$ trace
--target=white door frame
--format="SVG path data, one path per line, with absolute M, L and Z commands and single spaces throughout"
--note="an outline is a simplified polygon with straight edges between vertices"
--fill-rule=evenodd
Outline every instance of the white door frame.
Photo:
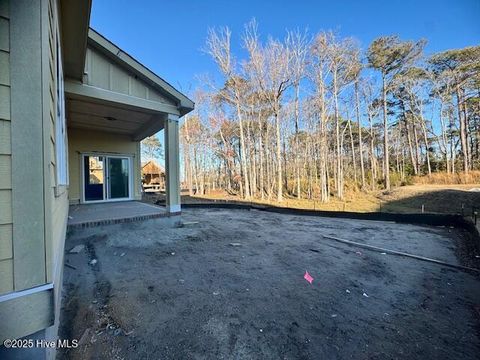
M 126 154 L 114 154 L 91 152 L 80 153 L 81 181 L 81 203 L 89 204 L 94 203 L 114 202 L 125 201 L 129 201 L 133 200 L 133 176 L 134 178 L 133 169 L 133 156 Z M 103 193 L 104 199 L 102 200 L 85 200 L 85 177 L 84 158 L 88 156 L 104 157 L 104 166 L 103 170 L 104 172 Z M 129 177 L 128 182 L 129 198 L 122 198 L 108 199 L 108 183 L 109 179 L 108 168 L 108 158 L 128 158 L 128 163 Z

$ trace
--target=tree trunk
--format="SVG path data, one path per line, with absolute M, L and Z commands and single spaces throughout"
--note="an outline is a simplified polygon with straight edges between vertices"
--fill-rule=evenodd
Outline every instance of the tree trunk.
M 426 126 L 423 119 L 422 120 L 422 127 L 424 140 L 426 153 L 426 161 L 427 165 L 428 175 L 431 176 L 431 167 L 429 149 L 428 136 Z
M 463 158 L 463 165 L 465 174 L 467 174 L 469 170 L 468 153 L 468 148 L 467 131 L 466 120 L 463 115 L 462 108 L 462 100 L 459 86 L 457 84 L 456 89 L 457 109 L 460 127 L 460 133 L 461 147 Z
M 239 101 L 237 100 L 236 108 L 237 110 L 237 115 L 239 122 L 240 136 L 241 158 L 241 163 L 243 175 L 244 191 L 244 195 L 245 200 L 250 198 L 250 189 L 247 168 L 247 158 L 245 145 L 245 141 L 243 125 L 243 121 Z
M 365 180 L 365 170 L 364 166 L 363 149 L 362 130 L 361 126 L 360 113 L 360 109 L 359 90 L 358 79 L 355 83 L 355 93 L 356 111 L 356 115 L 358 131 L 359 151 L 361 173 L 362 189 L 364 189 L 366 185 Z
M 382 72 L 382 92 L 383 112 L 383 116 L 384 138 L 384 175 L 385 189 L 390 191 L 390 185 L 389 152 L 388 128 L 387 104 L 387 98 L 386 83 L 386 76 L 384 72 Z
M 413 131 L 415 146 L 415 156 L 416 166 L 418 170 L 419 174 L 420 172 L 421 167 L 420 154 L 420 147 L 418 139 L 417 128 L 415 122 L 413 122 Z
M 343 183 L 341 153 L 340 130 L 340 124 L 338 103 L 337 84 L 337 73 L 335 70 L 333 73 L 333 88 L 334 108 L 335 128 L 336 150 L 336 169 L 335 173 L 336 183 L 336 187 L 337 197 L 342 200 L 344 196 L 343 191 Z
M 261 199 L 264 200 L 264 192 L 265 194 L 264 187 L 264 158 L 263 160 L 264 147 L 262 139 L 262 135 L 263 127 L 262 128 L 260 121 L 259 123 L 259 154 L 260 158 L 259 159 L 260 163 L 260 167 L 259 186 Z
M 273 167 L 271 159 L 270 161 L 269 144 L 269 127 L 270 129 L 268 122 L 267 123 L 266 131 L 265 144 L 265 156 L 266 162 L 267 182 L 266 186 L 267 188 L 267 197 L 269 201 L 271 198 L 271 186 L 270 186 L 272 181 L 271 178 L 272 167 Z
M 286 143 L 285 136 L 283 136 L 283 142 L 282 140 L 283 148 L 283 176 L 284 188 L 288 194 L 289 191 L 288 186 L 287 160 L 287 156 Z
M 375 185 L 377 178 L 377 168 L 376 164 L 374 136 L 373 121 L 372 117 L 370 113 L 368 113 L 368 116 L 370 128 L 370 151 L 371 157 L 370 161 L 371 171 L 371 186 L 372 190 L 375 190 L 376 186 Z
M 298 80 L 295 84 L 295 155 L 295 159 L 294 164 L 295 162 L 296 182 L 296 188 L 297 198 L 300 199 L 301 197 L 301 186 L 300 165 L 299 156 L 300 152 L 299 141 L 299 90 L 300 88 Z
M 418 175 L 418 172 L 417 163 L 415 159 L 415 155 L 412 142 L 411 131 L 410 133 L 410 128 L 408 125 L 406 118 L 405 119 L 405 125 L 407 136 L 407 140 L 409 148 L 409 152 L 413 168 L 414 172 L 414 175 Z
M 350 117 L 348 120 L 348 124 L 350 139 L 352 155 L 352 162 L 353 166 L 354 180 L 356 186 L 357 184 L 357 177 L 356 158 L 354 143 L 353 134 Z
M 283 193 L 282 174 L 282 170 L 281 147 L 281 140 L 280 125 L 279 110 L 279 106 L 276 106 L 275 116 L 276 136 L 276 146 L 277 168 L 277 201 L 282 203 L 283 199 Z

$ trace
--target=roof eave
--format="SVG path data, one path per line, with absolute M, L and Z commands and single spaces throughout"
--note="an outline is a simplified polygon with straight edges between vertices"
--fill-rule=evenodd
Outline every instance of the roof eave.
M 166 95 L 176 102 L 181 117 L 194 109 L 194 102 L 163 79 L 136 60 L 131 56 L 90 27 L 88 34 L 88 43 L 117 63 L 125 67 L 130 71 L 134 73 L 146 82 Z
M 61 21 L 60 21 L 62 44 L 63 68 L 65 76 L 78 80 L 82 80 L 85 65 L 86 51 L 92 1 L 90 0 L 79 1 L 75 0 L 61 0 L 60 9 Z

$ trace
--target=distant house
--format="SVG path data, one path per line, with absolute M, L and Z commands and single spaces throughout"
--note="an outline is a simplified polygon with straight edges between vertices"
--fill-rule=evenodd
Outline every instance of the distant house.
M 171 215 L 180 213 L 179 162 L 179 118 L 193 109 L 193 102 L 165 81 L 97 32 L 89 28 L 91 0 L 44 0 L 32 1 L 0 0 L 0 340 L 30 336 L 42 339 L 55 339 L 58 325 L 64 249 L 69 204 L 84 204 L 141 199 L 140 141 L 164 128 L 166 195 L 167 210 Z M 7 359 L 9 355 L 0 346 L 0 359 Z M 45 349 L 41 350 L 48 356 L 54 356 Z M 161 56 L 170 56 L 164 49 Z
M 154 191 L 161 190 L 165 189 L 165 170 L 163 167 L 153 160 L 149 160 L 149 161 L 142 163 L 142 180 L 144 191 Z

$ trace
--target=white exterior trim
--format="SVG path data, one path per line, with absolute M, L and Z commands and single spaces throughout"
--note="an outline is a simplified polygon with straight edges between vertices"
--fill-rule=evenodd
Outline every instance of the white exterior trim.
M 43 285 L 16 292 L 13 292 L 0 296 L 0 303 L 18 298 L 29 295 L 48 290 L 53 289 L 54 286 L 52 282 L 47 284 Z
M 181 205 L 179 204 L 177 205 L 167 205 L 166 208 L 168 213 L 174 213 L 181 212 Z
M 60 43 L 60 34 L 58 21 L 56 21 L 55 37 L 56 55 L 56 74 L 55 78 L 57 83 L 56 88 L 56 107 L 55 130 L 55 148 L 56 182 L 55 186 L 66 185 L 67 187 L 69 183 L 68 150 L 67 126 L 66 121 L 65 98 L 64 83 L 63 64 L 62 66 L 63 58 L 62 49 Z M 54 17 L 57 19 L 56 6 L 54 12 L 55 12 Z

